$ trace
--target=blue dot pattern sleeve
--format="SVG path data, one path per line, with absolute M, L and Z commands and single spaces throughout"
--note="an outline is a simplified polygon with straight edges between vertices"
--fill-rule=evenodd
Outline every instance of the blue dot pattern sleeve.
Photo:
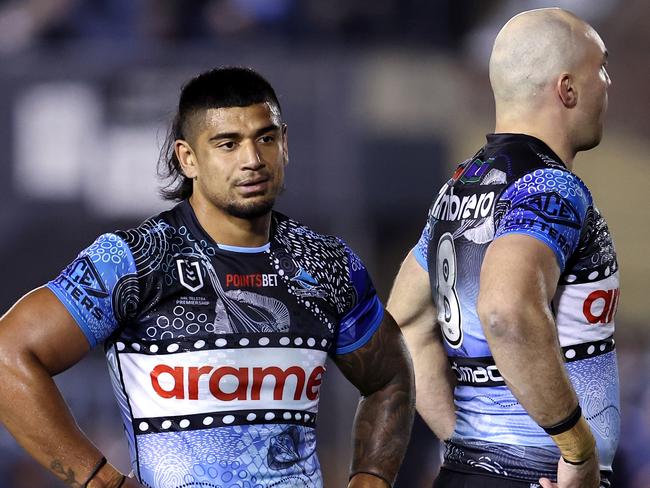
M 580 240 L 583 224 L 589 208 L 592 204 L 592 198 L 584 183 L 575 175 L 565 170 L 545 168 L 536 170 L 521 177 L 506 189 L 500 199 L 495 217 L 495 239 L 503 235 L 516 233 L 529 235 L 543 242 L 551 248 L 555 254 L 561 270 L 565 268 L 566 262 L 576 249 Z M 499 208 L 506 209 L 500 212 Z
M 413 255 L 422 268 L 426 271 L 428 271 L 428 248 L 429 242 L 431 238 L 431 226 L 428 220 L 418 242 L 412 250 Z
M 358 256 L 346 246 L 346 251 L 348 259 L 348 272 L 356 297 L 350 310 L 345 313 L 340 322 L 335 352 L 337 355 L 350 353 L 360 348 L 366 344 L 381 324 L 384 313 L 384 308 L 376 293 L 368 272 Z
M 74 261 L 55 279 L 49 282 L 47 286 L 63 304 L 78 324 L 92 347 L 103 342 L 117 329 L 120 316 L 115 311 L 125 308 L 118 302 L 125 300 L 132 302 L 137 301 L 137 297 L 126 297 L 124 293 L 116 292 L 127 279 L 131 283 L 137 273 L 133 257 L 126 243 L 115 234 L 103 234 L 92 245 L 80 253 Z M 137 287 L 128 287 L 128 294 L 137 294 Z

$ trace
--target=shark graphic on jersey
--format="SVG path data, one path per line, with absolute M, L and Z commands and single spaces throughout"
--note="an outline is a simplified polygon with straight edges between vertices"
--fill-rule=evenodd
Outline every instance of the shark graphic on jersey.
M 552 305 L 567 371 L 576 391 L 584 414 L 596 438 L 601 468 L 607 480 L 618 441 L 620 426 L 618 376 L 614 338 L 615 314 L 619 298 L 618 264 L 610 233 L 585 184 L 565 167 L 551 149 L 534 137 L 512 134 L 488 135 L 488 142 L 473 158 L 461 164 L 452 178 L 441 189 L 431 207 L 423 233 L 414 250 L 415 259 L 429 272 L 433 297 L 449 360 L 458 381 L 454 393 L 458 416 L 455 432 L 446 449 L 445 467 L 463 471 L 490 471 L 500 476 L 534 482 L 541 476 L 554 478 L 560 453 L 552 440 L 528 415 L 506 386 L 492 357 L 476 311 L 481 266 L 486 249 L 493 239 L 512 233 L 527 234 L 547 244 L 556 255 L 561 274 Z
M 72 315 L 92 346 L 104 343 L 111 379 L 124 422 L 134 471 L 144 486 L 155 488 L 214 486 L 261 488 L 286 486 L 322 488 L 322 477 L 316 453 L 315 425 L 327 354 L 345 354 L 365 345 L 382 321 L 383 309 L 363 263 L 340 239 L 319 234 L 277 212 L 273 213 L 270 243 L 258 248 L 239 248 L 215 244 L 199 224 L 187 200 L 133 229 L 101 236 L 48 285 Z

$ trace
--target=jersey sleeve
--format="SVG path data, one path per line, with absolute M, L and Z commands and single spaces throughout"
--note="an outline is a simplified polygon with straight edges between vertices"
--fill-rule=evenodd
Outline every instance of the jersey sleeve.
M 92 245 L 80 253 L 74 261 L 62 271 L 57 278 L 49 282 L 47 286 L 63 304 L 82 330 L 92 348 L 107 339 L 118 327 L 127 310 L 132 312 L 138 299 L 137 275 L 135 263 L 129 247 L 121 238 L 114 234 L 103 234 Z
M 346 251 L 348 259 L 348 272 L 356 297 L 350 310 L 345 313 L 340 322 L 335 352 L 337 355 L 350 353 L 366 344 L 381 324 L 384 313 L 384 308 L 376 293 L 368 272 L 358 256 L 346 246 Z
M 431 226 L 428 220 L 422 232 L 419 240 L 412 250 L 413 255 L 422 268 L 426 271 L 428 271 L 428 248 L 431 237 Z
M 568 171 L 548 168 L 537 170 L 518 179 L 504 191 L 497 206 L 505 209 L 502 213 L 497 210 L 495 239 L 504 235 L 517 233 L 531 236 L 543 242 L 553 250 L 561 270 L 564 270 L 567 260 L 578 247 L 587 212 L 592 203 L 589 191 L 580 179 Z

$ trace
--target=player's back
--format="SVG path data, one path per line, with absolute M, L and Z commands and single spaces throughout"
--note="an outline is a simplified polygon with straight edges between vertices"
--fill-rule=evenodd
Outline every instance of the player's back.
M 570 172 L 543 142 L 526 135 L 499 134 L 488 136 L 488 143 L 471 159 L 460 165 L 452 178 L 439 192 L 430 210 L 427 225 L 415 251 L 416 258 L 429 272 L 433 296 L 450 363 L 457 379 L 455 394 L 457 421 L 455 433 L 447 448 L 445 465 L 460 470 L 486 470 L 499 475 L 534 481 L 541 475 L 553 477 L 560 453 L 549 436 L 532 420 L 507 387 L 494 362 L 476 310 L 481 266 L 487 248 L 494 239 L 509 233 L 527 234 L 542 241 L 554 251 L 562 272 L 553 304 L 559 338 L 567 363 L 567 369 L 597 441 L 602 469 L 610 471 L 619 431 L 618 378 L 613 338 L 614 314 L 618 298 L 618 266 L 606 224 L 593 204 L 590 193 L 582 181 Z

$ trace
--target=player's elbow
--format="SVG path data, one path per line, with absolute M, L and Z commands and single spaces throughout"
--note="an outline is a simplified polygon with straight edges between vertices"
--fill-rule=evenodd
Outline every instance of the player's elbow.
M 502 299 L 498 300 L 488 295 L 480 294 L 477 306 L 477 312 L 484 332 L 489 342 L 490 339 L 508 342 L 517 342 L 525 340 L 525 325 L 529 320 L 528 313 L 526 305 L 515 300 L 509 302 Z
M 16 399 L 18 393 L 29 387 L 31 378 L 31 365 L 27 358 L 26 352 L 22 348 L 18 347 L 10 341 L 6 334 L 0 332 L 0 383 L 1 387 L 0 400 L 0 423 L 6 423 L 6 413 Z M 0 328 L 4 325 L 0 321 Z
M 415 411 L 416 389 L 415 376 L 411 357 L 405 345 L 401 345 L 399 354 L 392 355 L 387 361 L 391 366 L 380 373 L 381 375 L 364 387 L 359 388 L 361 395 L 365 398 L 369 398 L 373 397 L 378 398 L 390 399 L 390 403 L 406 408 L 413 412 Z
M 25 381 L 31 374 L 45 368 L 30 347 L 29 342 L 25 338 L 27 334 L 20 332 L 20 327 L 16 319 L 15 315 L 7 314 L 0 321 L 0 384 L 5 386 L 13 382 L 18 382 Z
M 29 351 L 19 345 L 13 344 L 5 335 L 0 333 L 0 383 L 6 383 L 11 378 L 17 376 L 29 366 L 33 363 L 32 356 Z
M 22 351 L 21 350 L 20 345 L 14 344 L 10 335 L 7 330 L 8 328 L 5 317 L 4 319 L 0 319 L 0 376 L 5 375 L 16 362 L 19 358 Z

